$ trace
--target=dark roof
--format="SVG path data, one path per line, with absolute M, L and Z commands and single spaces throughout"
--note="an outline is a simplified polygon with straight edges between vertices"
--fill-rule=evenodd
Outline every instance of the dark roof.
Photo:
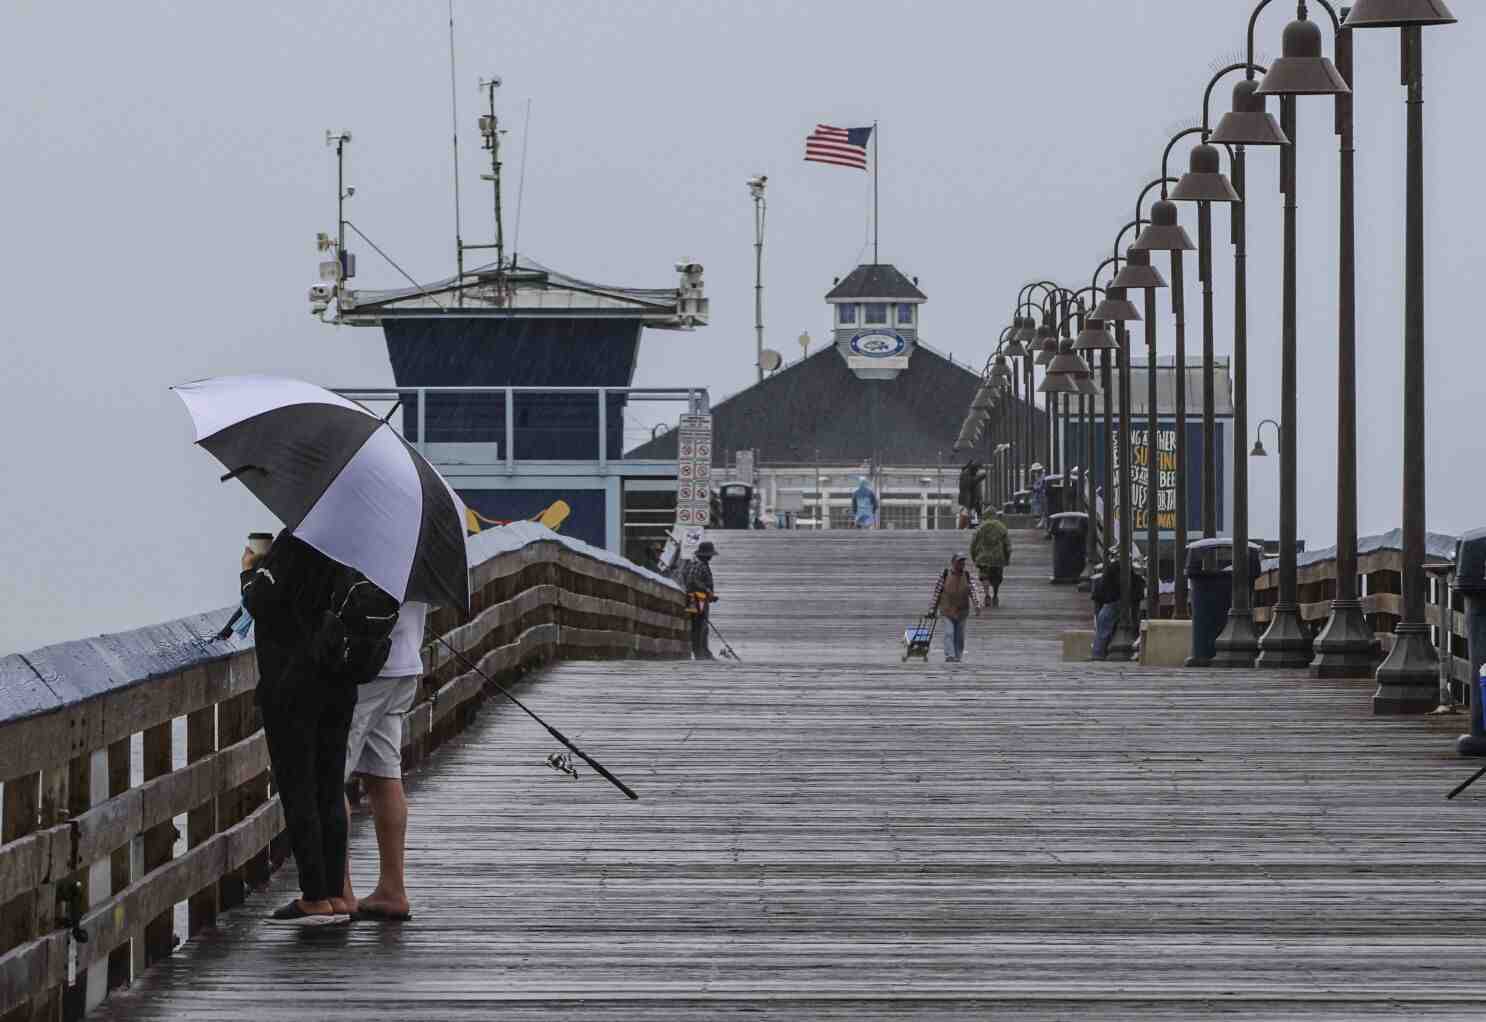
M 858 464 L 872 457 L 883 466 L 917 467 L 956 463 L 971 456 L 968 451 L 957 456 L 951 452 L 967 409 L 979 385 L 978 374 L 920 345 L 913 352 L 909 367 L 892 380 L 862 380 L 854 375 L 834 346 L 828 346 L 714 406 L 714 466 L 726 468 L 736 450 L 756 450 L 759 464 Z M 667 460 L 676 458 L 677 438 L 674 431 L 631 450 L 628 457 Z
M 893 266 L 886 264 L 865 264 L 857 267 L 834 287 L 826 296 L 826 301 L 862 299 L 867 298 L 927 300 L 917 286 Z

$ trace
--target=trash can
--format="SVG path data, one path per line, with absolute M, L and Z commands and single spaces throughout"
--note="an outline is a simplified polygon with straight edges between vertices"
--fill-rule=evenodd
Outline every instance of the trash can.
M 720 490 L 721 510 L 721 527 L 725 529 L 747 529 L 751 527 L 751 515 L 753 495 L 753 487 L 739 483 L 729 483 L 722 486 Z
M 1185 573 L 1189 580 L 1192 612 L 1192 637 L 1191 654 L 1184 664 L 1189 667 L 1209 667 L 1216 655 L 1216 641 L 1224 629 L 1232 605 L 1233 563 L 1233 550 L 1231 537 L 1200 539 L 1189 544 L 1186 553 Z M 1251 544 L 1249 551 L 1250 580 L 1257 578 L 1260 572 L 1261 552 L 1260 547 Z
M 1470 686 L 1471 733 L 1460 737 L 1457 743 L 1457 752 L 1463 756 L 1486 756 L 1486 725 L 1483 721 L 1483 705 L 1486 701 L 1486 678 L 1482 677 L 1483 664 L 1486 660 L 1486 528 L 1467 532 L 1457 543 L 1454 590 L 1464 596 L 1465 610 L 1465 626 L 1470 664 L 1470 678 L 1478 681 Z
M 1066 493 L 1064 485 L 1064 476 L 1060 474 L 1044 476 L 1044 499 L 1045 505 L 1044 512 L 1048 517 L 1050 522 L 1052 517 L 1064 511 L 1066 506 Z
M 1087 531 L 1089 527 L 1088 515 L 1082 512 L 1062 512 L 1053 515 L 1050 521 L 1053 543 L 1053 575 L 1049 582 L 1055 585 L 1077 585 L 1081 580 L 1087 563 L 1086 556 Z

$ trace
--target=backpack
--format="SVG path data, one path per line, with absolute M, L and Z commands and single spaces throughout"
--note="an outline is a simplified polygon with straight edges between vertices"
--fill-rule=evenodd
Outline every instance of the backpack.
M 391 645 L 390 636 L 398 620 L 399 602 L 358 572 L 349 571 L 335 587 L 330 610 L 325 612 L 321 633 L 321 666 L 330 681 L 360 686 L 375 680 L 389 657 Z

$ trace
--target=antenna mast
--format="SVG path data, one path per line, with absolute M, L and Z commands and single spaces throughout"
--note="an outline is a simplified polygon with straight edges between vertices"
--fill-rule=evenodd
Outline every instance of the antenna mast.
M 493 186 L 493 206 L 495 234 L 496 265 L 498 271 L 504 269 L 503 223 L 501 193 L 500 129 L 495 107 L 495 91 L 503 83 L 497 75 L 488 80 L 481 79 L 479 85 L 486 90 L 488 99 L 488 114 L 480 118 L 480 129 L 483 139 L 483 147 L 491 153 L 491 172 L 482 175 L 482 179 L 491 181 Z
M 449 22 L 450 80 L 451 90 L 451 118 L 453 129 L 453 172 L 457 275 L 456 298 L 458 304 L 463 305 L 463 281 L 464 275 L 463 256 L 464 246 L 462 242 L 460 204 L 458 122 L 456 80 L 454 8 L 453 0 L 448 0 Z

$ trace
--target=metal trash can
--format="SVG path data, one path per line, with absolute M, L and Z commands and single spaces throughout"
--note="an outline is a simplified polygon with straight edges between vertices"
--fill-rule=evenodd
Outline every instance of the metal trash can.
M 725 529 L 749 529 L 752 524 L 751 514 L 754 488 L 745 484 L 737 483 L 727 483 L 720 488 L 721 508 L 721 527 Z
M 1185 572 L 1188 579 L 1192 608 L 1192 637 L 1191 654 L 1184 664 L 1189 667 L 1209 667 L 1216 655 L 1215 643 L 1226 625 L 1232 601 L 1233 551 L 1231 538 L 1219 537 L 1194 541 L 1187 546 Z M 1249 550 L 1249 576 L 1251 581 L 1260 575 L 1262 551 L 1258 545 L 1251 544 Z
M 1486 658 L 1486 528 L 1466 532 L 1457 543 L 1454 590 L 1464 596 L 1465 610 L 1465 624 L 1471 668 L 1469 677 L 1477 683 L 1470 684 L 1471 733 L 1458 738 L 1457 751 L 1461 756 L 1486 756 L 1486 725 L 1483 721 L 1483 704 L 1486 700 L 1486 692 L 1479 681 Z
M 1055 585 L 1076 585 L 1081 581 L 1087 563 L 1086 554 L 1087 533 L 1089 526 L 1088 515 L 1082 512 L 1063 512 L 1052 515 L 1050 521 L 1053 543 L 1053 575 L 1049 582 Z
M 1051 521 L 1051 517 L 1064 511 L 1067 505 L 1063 474 L 1057 474 L 1044 476 L 1044 513 Z

